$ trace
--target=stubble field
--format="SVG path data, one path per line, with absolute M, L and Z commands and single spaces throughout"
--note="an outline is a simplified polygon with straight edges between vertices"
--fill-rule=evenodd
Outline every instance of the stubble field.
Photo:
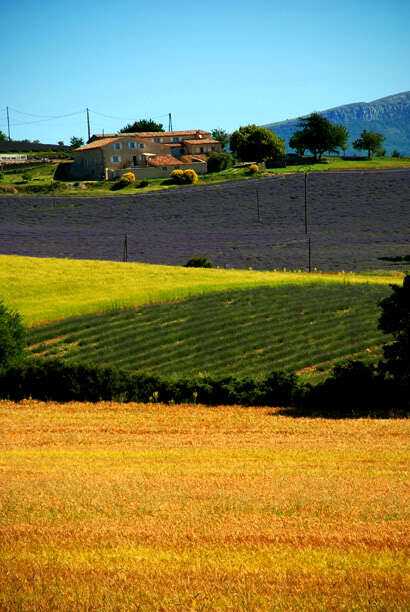
M 124 237 L 128 233 L 128 261 L 159 264 L 182 265 L 194 255 L 209 256 L 217 267 L 268 270 L 279 269 L 308 270 L 309 260 L 304 211 L 304 174 L 283 174 L 255 180 L 232 182 L 216 185 L 190 187 L 136 195 L 98 198 L 28 196 L 0 197 L 0 237 L 3 254 L 122 261 Z M 323 271 L 359 271 L 379 269 L 387 266 L 378 257 L 410 255 L 410 169 L 388 170 L 344 172 L 311 172 L 307 182 L 308 230 L 311 237 L 311 266 Z
M 410 604 L 408 576 L 408 420 L 348 420 L 294 419 L 276 414 L 275 409 L 231 407 L 98 404 L 48 404 L 28 400 L 21 403 L 0 402 L 0 494 L 1 504 L 0 609 L 32 611 L 227 610 L 407 610 Z

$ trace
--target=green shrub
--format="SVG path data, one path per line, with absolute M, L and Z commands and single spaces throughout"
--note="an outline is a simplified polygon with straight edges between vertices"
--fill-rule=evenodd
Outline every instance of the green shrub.
M 149 182 L 146 180 L 141 180 L 138 186 L 140 188 L 144 188 L 149 186 Z
M 28 182 L 30 181 L 32 177 L 30 173 L 28 172 L 24 172 L 22 175 L 22 179 L 26 182 Z
M 10 365 L 23 359 L 26 335 L 25 330 L 20 315 L 16 312 L 10 311 L 0 300 L 0 369 L 9 367 Z
M 206 268 L 212 268 L 213 266 L 212 261 L 205 257 L 196 256 L 188 260 L 186 264 L 185 263 L 185 267 L 194 267 L 199 268 L 197 267 Z
M 394 150 L 391 155 L 393 159 L 394 158 L 400 158 L 401 156 L 400 152 L 396 150 Z
M 207 161 L 207 169 L 209 173 L 218 172 L 222 171 L 229 168 L 233 166 L 233 157 L 229 153 L 222 152 L 218 153 L 212 153 L 209 157 Z
M 265 162 L 265 166 L 267 169 L 276 168 L 282 168 L 286 167 L 286 156 L 281 156 L 283 157 L 277 157 L 275 158 L 271 157 L 266 159 Z
M 4 179 L 4 173 L 2 172 L 0 172 L 0 181 Z

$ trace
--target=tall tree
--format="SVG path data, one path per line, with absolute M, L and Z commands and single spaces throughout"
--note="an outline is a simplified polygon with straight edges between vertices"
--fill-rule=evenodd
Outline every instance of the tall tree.
M 259 162 L 265 159 L 283 157 L 285 154 L 285 145 L 284 141 L 274 134 L 271 130 L 257 126 L 253 124 L 246 126 L 241 126 L 238 131 L 233 132 L 230 138 L 230 146 L 234 154 L 242 161 L 254 161 Z
M 380 305 L 382 309 L 382 313 L 379 320 L 378 327 L 385 333 L 392 334 L 394 342 L 383 346 L 384 359 L 380 364 L 382 371 L 384 371 L 394 378 L 410 384 L 410 275 L 407 275 L 404 279 L 402 286 L 392 284 L 393 294 L 380 301 Z
M 302 129 L 296 131 L 291 138 L 289 142 L 290 146 L 298 151 L 298 153 L 307 149 L 312 153 L 316 161 L 321 159 L 324 152 L 333 152 L 337 153 L 337 147 L 343 148 L 348 138 L 348 133 L 345 127 L 340 124 L 335 125 L 328 119 L 315 112 L 304 118 L 300 118 L 300 123 L 298 124 Z
M 78 148 L 84 145 L 84 141 L 83 138 L 74 136 L 72 136 L 70 140 L 70 147 L 74 148 Z
M 382 150 L 381 144 L 385 140 L 385 136 L 379 133 L 370 131 L 363 130 L 359 138 L 353 142 L 353 148 L 360 150 L 367 150 L 368 154 L 368 158 L 370 159 L 372 154 L 374 154 Z
M 221 146 L 223 150 L 226 148 L 229 143 L 229 135 L 226 131 L 221 128 L 217 128 L 212 130 L 211 134 L 213 138 L 221 143 Z
M 148 119 L 141 119 L 131 124 L 128 124 L 121 129 L 119 133 L 127 133 L 150 132 L 164 132 L 164 128 L 162 123 L 157 123 L 151 119 L 147 120 Z
M 25 330 L 20 314 L 9 310 L 0 300 L 0 369 L 5 368 L 14 363 L 23 360 L 25 353 L 24 349 L 26 337 Z
M 4 134 L 1 130 L 0 133 L 0 141 L 6 141 L 7 139 L 6 134 Z

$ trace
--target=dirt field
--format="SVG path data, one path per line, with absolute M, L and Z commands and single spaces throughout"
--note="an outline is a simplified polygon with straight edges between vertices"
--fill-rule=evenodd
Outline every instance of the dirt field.
M 304 202 L 304 175 L 288 175 L 228 183 L 215 186 L 190 187 L 131 196 L 120 196 L 101 199 L 78 197 L 0 197 L 0 227 L 1 253 L 35 256 L 121 261 L 123 256 L 124 234 L 128 234 L 128 261 L 176 265 L 182 265 L 193 255 L 207 255 L 217 266 L 230 268 L 277 269 L 309 269 L 308 241 L 305 231 Z M 307 200 L 308 206 L 308 231 L 311 237 L 311 266 L 323 271 L 359 271 L 389 267 L 377 257 L 410 254 L 410 169 L 345 172 L 312 172 L 308 178 Z

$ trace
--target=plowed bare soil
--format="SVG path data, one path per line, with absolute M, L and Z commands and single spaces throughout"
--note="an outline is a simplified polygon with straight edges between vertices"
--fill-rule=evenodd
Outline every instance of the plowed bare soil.
M 279 269 L 306 270 L 309 264 L 307 236 L 305 232 L 304 174 L 287 174 L 252 180 L 152 192 L 142 195 L 95 198 L 33 197 L 0 197 L 0 237 L 2 253 L 46 257 L 57 257 L 122 261 L 123 256 L 124 234 L 128 233 L 128 260 L 147 263 L 182 265 L 194 255 L 206 255 L 218 266 L 228 268 Z M 311 266 L 323 271 L 359 271 L 383 268 L 379 257 L 410 254 L 410 169 L 344 172 L 313 172 L 308 175 L 307 208 L 308 233 L 311 237 Z

